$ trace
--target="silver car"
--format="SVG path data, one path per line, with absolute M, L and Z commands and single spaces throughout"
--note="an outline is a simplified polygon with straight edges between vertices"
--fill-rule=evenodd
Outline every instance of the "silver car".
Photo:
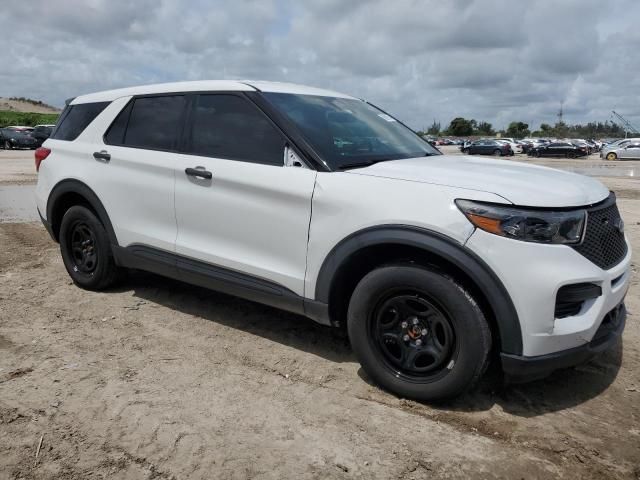
M 600 152 L 600 158 L 605 158 L 612 160 L 620 156 L 616 154 L 616 157 L 608 158 L 608 154 L 611 152 L 615 152 L 627 146 L 632 143 L 640 143 L 640 138 L 628 138 L 626 139 L 621 139 L 607 145 L 603 146 Z
M 622 146 L 615 147 L 611 149 L 607 149 L 604 155 L 607 160 L 628 159 L 640 159 L 640 140 L 634 140 Z

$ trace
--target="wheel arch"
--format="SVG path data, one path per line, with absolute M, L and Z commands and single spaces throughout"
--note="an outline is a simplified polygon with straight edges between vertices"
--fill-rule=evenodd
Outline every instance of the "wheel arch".
M 459 243 L 440 233 L 417 227 L 402 225 L 387 225 L 368 228 L 351 234 L 336 245 L 326 257 L 319 271 L 315 291 L 315 301 L 328 305 L 328 315 L 334 324 L 346 317 L 346 308 L 356 284 L 362 277 L 375 268 L 393 262 L 411 262 L 440 269 L 452 275 L 469 289 L 489 318 L 496 345 L 500 346 L 500 352 L 522 354 L 522 333 L 517 312 L 509 295 L 501 281 L 482 259 Z
M 101 201 L 92 189 L 84 183 L 78 180 L 72 179 L 68 179 L 62 181 L 55 185 L 50 194 L 47 201 L 47 220 L 51 226 L 51 230 L 55 240 L 59 242 L 59 235 L 61 222 L 65 212 L 72 206 L 77 205 L 82 205 L 93 211 L 104 226 L 110 241 L 114 245 L 118 245 L 117 238 L 109 217 Z

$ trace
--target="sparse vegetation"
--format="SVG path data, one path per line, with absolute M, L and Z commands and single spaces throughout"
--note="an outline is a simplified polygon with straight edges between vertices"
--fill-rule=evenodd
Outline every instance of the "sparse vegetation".
M 26 112 L 0 111 L 0 127 L 5 127 L 11 125 L 15 125 L 32 126 L 40 124 L 55 124 L 59 115 L 60 114 L 45 114 Z
M 51 109 L 56 111 L 56 107 L 54 107 L 39 100 L 34 100 L 29 98 L 21 97 L 10 97 L 9 99 L 11 100 L 23 102 L 31 104 L 35 106 L 38 106 Z

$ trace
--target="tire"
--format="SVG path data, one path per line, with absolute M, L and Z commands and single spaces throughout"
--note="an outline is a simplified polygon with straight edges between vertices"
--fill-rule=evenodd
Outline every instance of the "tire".
M 12 145 L 10 141 L 8 140 L 6 140 L 3 145 L 5 150 L 9 150 L 12 149 Z
M 498 149 L 494 150 L 494 155 L 498 156 L 502 156 L 502 151 Z
M 576 154 L 573 152 L 567 152 L 566 157 L 570 159 L 572 159 L 576 158 Z
M 610 161 L 614 161 L 617 160 L 617 154 L 613 152 L 609 152 L 606 156 L 606 159 Z
M 486 370 L 491 344 L 491 335 L 487 321 L 475 300 L 460 284 L 446 274 L 422 267 L 398 265 L 378 268 L 365 276 L 356 287 L 349 303 L 347 327 L 351 345 L 364 371 L 376 384 L 402 397 L 423 401 L 441 401 L 458 396 L 476 384 Z
M 80 287 L 89 290 L 101 290 L 113 285 L 117 280 L 120 273 L 112 254 L 110 242 L 105 228 L 93 212 L 83 206 L 73 206 L 66 211 L 61 222 L 59 241 L 63 262 L 68 273 L 75 284 Z
M 536 158 L 540 158 L 541 157 L 541 153 L 539 151 L 535 151 L 533 156 Z

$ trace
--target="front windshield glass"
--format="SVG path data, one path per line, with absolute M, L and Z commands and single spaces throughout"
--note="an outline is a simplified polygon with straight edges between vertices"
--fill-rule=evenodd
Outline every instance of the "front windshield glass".
M 277 93 L 263 93 L 264 97 L 277 109 L 293 122 L 305 139 L 332 169 L 341 169 L 367 165 L 381 161 L 411 158 L 440 154 L 429 143 L 390 116 L 363 101 L 354 99 L 320 96 Z

